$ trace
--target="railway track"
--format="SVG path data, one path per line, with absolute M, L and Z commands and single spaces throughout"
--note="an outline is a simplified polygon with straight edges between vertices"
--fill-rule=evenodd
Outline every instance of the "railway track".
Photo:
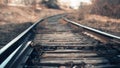
M 57 15 L 53 16 L 46 18 L 40 20 L 34 24 L 13 40 L 0 50 L 0 63 L 1 63 L 0 67 L 3 68 L 120 68 L 120 50 L 119 46 L 120 42 L 120 37 L 115 36 L 104 32 L 99 31 L 89 27 L 78 24 L 65 18 L 62 17 L 65 15 Z M 63 20 L 64 18 L 64 21 L 60 21 Z

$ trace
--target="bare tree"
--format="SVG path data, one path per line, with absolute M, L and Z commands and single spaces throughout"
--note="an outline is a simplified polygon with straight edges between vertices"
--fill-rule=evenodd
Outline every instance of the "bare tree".
M 42 0 L 42 3 L 46 5 L 48 8 L 52 8 L 59 9 L 60 7 L 58 5 L 58 1 L 56 0 Z
M 8 0 L 0 0 L 0 4 L 2 4 L 6 5 L 8 2 Z
M 92 12 L 96 14 L 104 15 L 113 17 L 120 18 L 120 11 L 119 13 L 120 9 L 120 0 L 93 0 L 93 7 Z

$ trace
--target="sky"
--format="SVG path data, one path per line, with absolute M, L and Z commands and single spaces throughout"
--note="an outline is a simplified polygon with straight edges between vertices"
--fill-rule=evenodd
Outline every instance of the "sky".
M 75 9 L 76 9 L 80 6 L 80 2 L 92 3 L 91 2 L 91 0 L 70 0 L 70 4 L 72 8 L 73 7 Z

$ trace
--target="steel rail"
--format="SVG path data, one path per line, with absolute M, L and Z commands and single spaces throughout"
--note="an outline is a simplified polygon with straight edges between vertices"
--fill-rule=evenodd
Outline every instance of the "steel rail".
M 35 49 L 30 46 L 32 42 L 33 36 L 35 35 L 34 30 L 37 25 L 41 22 L 49 18 L 56 16 L 65 15 L 65 13 L 63 14 L 54 15 L 47 17 L 45 17 L 39 20 L 35 23 L 29 27 L 29 28 L 24 31 L 11 41 L 2 48 L 0 50 L 0 68 L 13 68 L 14 67 L 15 68 L 20 67 L 18 68 L 23 68 L 24 65 L 21 65 L 21 64 L 26 62 L 29 57 L 28 55 L 29 55 L 33 52 L 31 51 L 35 51 L 33 50 Z
M 27 68 L 26 62 L 29 62 L 29 59 L 32 59 L 29 57 L 32 57 L 34 53 L 34 48 L 32 47 L 31 46 L 32 41 L 34 38 L 35 33 L 34 30 L 39 23 L 43 21 L 53 17 L 60 16 L 62 19 L 62 16 L 66 15 L 64 14 L 59 14 L 57 15 L 46 17 L 37 21 L 37 22 L 32 25 L 27 29 L 23 32 L 10 42 L 6 45 L 0 50 L 0 68 L 22 68 L 26 66 Z M 120 42 L 120 37 L 110 34 L 109 34 L 105 32 L 103 32 L 99 30 L 97 30 L 93 28 L 82 25 L 72 21 L 66 18 L 63 19 L 69 23 L 67 24 L 71 24 L 81 28 L 86 31 L 83 32 L 86 32 L 90 33 L 94 35 L 94 34 L 98 34 L 95 36 L 99 36 L 100 34 L 100 38 L 101 36 L 103 40 L 104 39 L 103 37 L 107 38 L 108 40 L 113 41 L 117 39 L 118 42 Z M 60 66 L 64 65 L 66 66 L 69 64 L 65 63 L 66 64 L 58 63 L 38 63 L 35 65 L 42 66 Z M 53 51 L 54 52 L 50 51 L 46 51 L 46 53 L 72 53 L 70 52 L 74 53 L 78 53 L 78 52 L 80 53 L 81 51 L 70 51 L 72 52 L 68 51 L 69 52 L 65 51 L 61 52 L 61 51 L 59 52 L 55 51 L 57 52 Z M 75 63 L 75 65 L 79 65 L 83 63 L 78 64 L 80 63 Z M 42 46 L 45 48 L 50 47 L 48 46 Z M 74 48 L 74 46 L 69 46 L 73 48 Z M 66 46 L 60 46 L 63 47 L 68 47 Z M 81 47 L 83 48 L 84 47 L 86 47 L 84 46 L 82 47 L 82 46 L 79 47 Z M 60 47 L 58 46 L 53 46 L 56 47 Z M 38 54 L 37 54 L 38 56 L 40 55 Z M 76 48 L 77 46 L 75 45 Z M 53 47 L 52 45 L 51 47 Z M 44 60 L 46 60 L 45 58 Z M 29 63 L 28 64 L 29 66 Z
M 70 20 L 66 18 L 63 18 L 64 20 L 72 24 L 87 30 L 90 31 L 91 31 L 100 35 L 106 37 L 110 40 L 111 38 L 111 40 L 116 42 L 115 39 L 117 40 L 117 43 L 120 43 L 120 37 L 118 36 L 113 35 L 99 30 L 89 27 L 85 26 Z
M 35 23 L 32 25 L 27 29 L 15 38 L 7 44 L 1 49 L 0 50 L 0 68 L 7 68 L 7 65 L 10 65 L 7 63 L 9 63 L 13 60 L 11 59 L 16 59 L 13 57 L 17 57 L 17 55 L 20 56 L 20 55 L 16 53 L 21 53 L 21 52 L 25 46 L 27 46 L 29 41 L 31 40 L 32 36 L 34 36 L 33 28 L 34 30 L 37 25 L 38 24 L 44 20 L 45 19 L 41 19 L 39 20 Z M 15 62 L 14 60 L 13 62 Z M 30 46 L 30 43 L 29 44 Z

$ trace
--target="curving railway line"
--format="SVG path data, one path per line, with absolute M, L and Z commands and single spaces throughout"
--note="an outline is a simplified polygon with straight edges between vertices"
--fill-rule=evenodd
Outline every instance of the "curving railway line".
M 119 48 L 120 42 L 120 37 L 109 34 L 92 28 L 82 25 L 64 18 L 65 14 L 60 14 L 58 15 L 52 16 L 45 18 L 41 19 L 37 22 L 35 23 L 17 37 L 10 42 L 6 45 L 0 50 L 0 68 L 120 68 L 120 46 Z

